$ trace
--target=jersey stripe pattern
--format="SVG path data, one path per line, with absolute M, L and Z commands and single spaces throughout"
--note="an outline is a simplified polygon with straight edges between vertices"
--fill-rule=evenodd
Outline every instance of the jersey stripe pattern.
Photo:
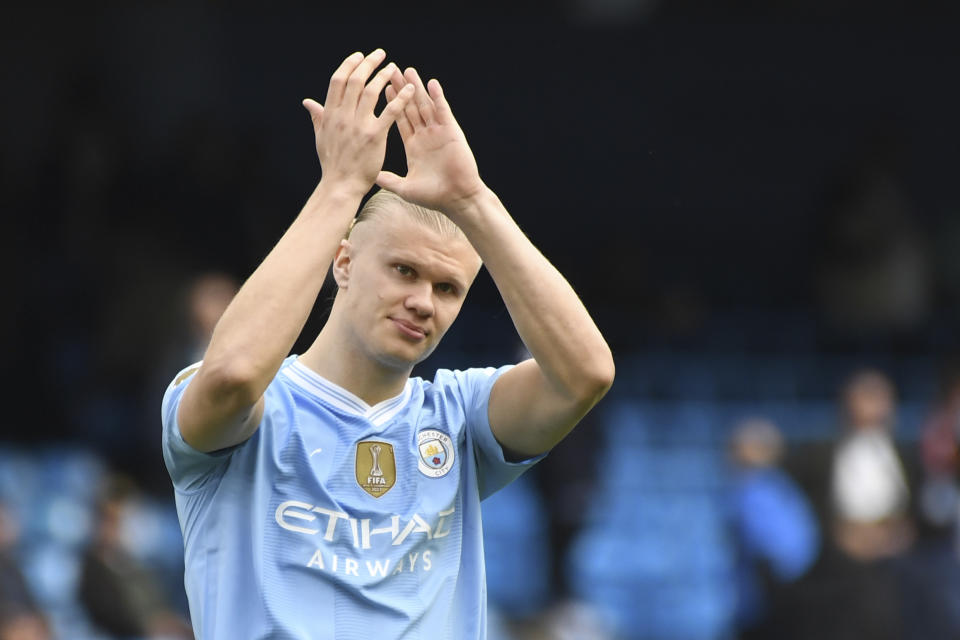
M 243 444 L 212 453 L 200 453 L 183 440 L 176 420 L 179 403 L 198 365 L 183 370 L 168 388 L 162 404 L 163 456 L 173 484 L 185 548 L 185 582 L 195 634 L 205 640 L 251 638 L 331 640 L 377 639 L 482 639 L 486 637 L 486 603 L 480 501 L 520 475 L 541 458 L 509 463 L 488 425 L 488 401 L 493 383 L 508 367 L 437 372 L 433 381 L 411 377 L 400 395 L 373 406 L 308 369 L 294 357 L 288 358 L 266 391 L 264 416 L 255 434 Z

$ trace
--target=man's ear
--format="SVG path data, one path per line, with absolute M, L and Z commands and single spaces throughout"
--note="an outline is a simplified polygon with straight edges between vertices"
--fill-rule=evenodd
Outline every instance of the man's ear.
M 348 239 L 342 239 L 335 255 L 332 266 L 332 274 L 339 289 L 346 289 L 348 286 L 350 270 L 352 265 L 351 258 L 351 253 L 352 247 Z

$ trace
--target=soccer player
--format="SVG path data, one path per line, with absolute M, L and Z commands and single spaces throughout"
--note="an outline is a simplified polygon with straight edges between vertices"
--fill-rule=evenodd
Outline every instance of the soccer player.
M 486 601 L 479 501 L 517 477 L 560 440 L 607 391 L 615 374 L 610 350 L 572 288 L 528 240 L 480 176 L 471 151 L 436 79 L 424 86 L 415 69 L 384 65 L 384 51 L 350 55 L 331 77 L 324 106 L 307 99 L 323 177 L 296 220 L 239 291 L 217 325 L 202 362 L 179 373 L 162 401 L 163 453 L 173 484 L 185 543 L 186 587 L 196 635 L 202 639 L 299 638 L 323 639 L 484 638 Z M 495 281 L 517 329 L 533 358 L 511 367 L 438 371 L 432 382 L 410 377 L 412 367 L 430 354 L 458 314 L 482 261 Z M 331 266 L 338 289 L 328 321 L 304 354 L 288 357 Z M 405 177 L 381 171 L 388 130 L 396 122 L 406 151 L 408 171 Z M 376 182 L 381 188 L 353 221 L 361 200 Z M 382 92 L 389 101 L 379 117 L 374 109 Z

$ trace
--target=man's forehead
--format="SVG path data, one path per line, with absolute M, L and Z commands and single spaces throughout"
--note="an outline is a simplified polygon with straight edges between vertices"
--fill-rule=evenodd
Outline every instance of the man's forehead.
M 424 254 L 437 251 L 463 262 L 470 270 L 479 269 L 480 259 L 475 250 L 463 234 L 446 233 L 420 221 L 405 212 L 389 212 L 391 213 L 375 215 L 355 226 L 350 236 L 351 242 L 360 246 L 367 246 L 378 251 L 390 251 L 394 253 L 403 253 L 412 259 Z

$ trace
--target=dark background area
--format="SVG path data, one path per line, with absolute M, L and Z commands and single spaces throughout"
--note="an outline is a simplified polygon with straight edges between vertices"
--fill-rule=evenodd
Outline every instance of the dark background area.
M 960 53 L 949 8 L 935 5 L 832 5 L 830 22 L 805 5 L 753 8 L 750 3 L 704 6 L 665 2 L 644 13 L 629 7 L 605 19 L 571 4 L 544 11 L 531 5 L 478 5 L 435 12 L 428 4 L 392 10 L 373 4 L 367 16 L 349 18 L 320 6 L 228 9 L 215 4 L 172 3 L 108 9 L 39 8 L 4 23 L 2 183 L 6 274 L 5 363 L 18 392 L 60 413 L 14 433 L 71 434 L 69 403 L 55 401 L 82 385 L 138 385 L 176 322 L 178 285 L 198 270 L 218 269 L 243 279 L 281 234 L 320 176 L 302 96 L 323 98 L 327 76 L 346 52 L 383 45 L 392 59 L 441 79 L 479 160 L 481 171 L 537 244 L 570 278 L 620 354 L 632 353 L 658 339 L 657 330 L 701 326 L 712 311 L 742 308 L 784 310 L 809 316 L 817 333 L 816 273 L 837 194 L 865 162 L 879 162 L 910 204 L 910 214 L 937 265 L 954 260 L 954 246 L 940 246 L 958 210 L 954 155 L 960 141 L 960 94 L 955 79 Z M 952 313 L 959 289 L 950 268 L 934 270 L 935 305 L 920 333 Z M 476 286 L 463 316 L 501 313 L 495 290 L 484 276 Z M 403 170 L 400 140 L 392 138 L 386 167 Z M 469 353 L 476 337 L 455 331 L 450 340 Z

